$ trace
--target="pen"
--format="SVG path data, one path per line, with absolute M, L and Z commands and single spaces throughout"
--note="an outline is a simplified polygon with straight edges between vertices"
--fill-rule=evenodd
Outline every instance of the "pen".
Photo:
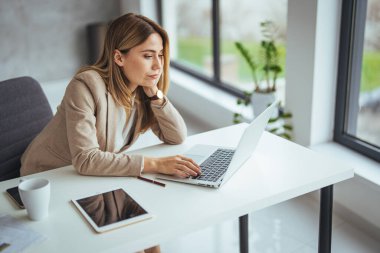
M 148 182 L 164 187 L 166 186 L 165 184 L 154 180 L 139 176 L 137 176 L 138 179 Z

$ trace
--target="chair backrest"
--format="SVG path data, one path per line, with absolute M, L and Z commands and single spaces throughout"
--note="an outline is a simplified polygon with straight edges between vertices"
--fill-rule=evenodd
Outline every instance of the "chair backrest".
M 0 82 L 0 181 L 7 180 L 12 178 L 19 177 L 21 164 L 19 160 L 29 144 L 35 137 L 46 125 L 53 115 L 51 108 L 45 95 L 39 83 L 31 77 L 20 77 Z

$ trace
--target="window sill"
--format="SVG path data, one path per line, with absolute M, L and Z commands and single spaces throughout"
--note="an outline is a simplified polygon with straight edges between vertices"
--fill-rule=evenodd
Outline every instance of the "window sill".
M 375 187 L 376 190 L 379 190 L 380 182 L 380 164 L 377 162 L 360 154 L 337 143 L 333 142 L 328 142 L 311 146 L 310 148 L 315 151 L 328 155 L 332 155 L 335 159 L 339 159 L 353 167 L 355 171 L 355 176 L 357 177 L 370 186 Z

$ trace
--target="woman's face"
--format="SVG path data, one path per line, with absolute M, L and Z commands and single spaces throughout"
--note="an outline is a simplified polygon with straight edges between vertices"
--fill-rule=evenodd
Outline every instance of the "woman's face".
M 129 87 L 133 92 L 138 86 L 149 87 L 154 87 L 159 80 L 162 73 L 163 64 L 164 60 L 163 51 L 163 42 L 161 36 L 157 33 L 153 33 L 141 44 L 130 49 L 128 53 L 122 54 L 117 49 L 115 52 L 115 61 L 118 66 L 121 67 L 124 73 L 130 82 Z

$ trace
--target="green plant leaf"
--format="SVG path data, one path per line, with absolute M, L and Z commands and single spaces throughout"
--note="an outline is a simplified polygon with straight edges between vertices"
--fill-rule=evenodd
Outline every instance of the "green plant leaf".
M 251 97 L 252 93 L 252 92 L 247 91 L 243 91 L 243 94 L 245 98 L 250 97 Z
M 243 45 L 241 42 L 235 42 L 235 45 L 240 53 L 241 53 L 244 59 L 246 60 L 252 71 L 256 71 L 257 66 L 254 62 L 252 57 L 249 52 Z
M 252 75 L 254 83 L 257 87 L 258 83 L 258 81 L 256 73 L 257 68 L 257 64 L 254 61 L 252 56 L 249 52 L 243 45 L 241 42 L 235 42 L 235 45 L 238 50 L 246 61 L 251 70 Z
M 272 128 L 274 129 L 269 129 L 269 132 L 274 133 L 275 133 L 280 129 L 278 128 Z
M 268 122 L 269 123 L 273 123 L 277 121 L 278 119 L 279 121 L 279 117 L 275 117 L 277 118 L 270 118 Z
M 279 136 L 287 139 L 290 140 L 292 139 L 290 135 L 286 133 L 282 133 L 277 136 Z
M 283 118 L 291 118 L 292 117 L 292 113 L 284 113 L 280 116 Z

